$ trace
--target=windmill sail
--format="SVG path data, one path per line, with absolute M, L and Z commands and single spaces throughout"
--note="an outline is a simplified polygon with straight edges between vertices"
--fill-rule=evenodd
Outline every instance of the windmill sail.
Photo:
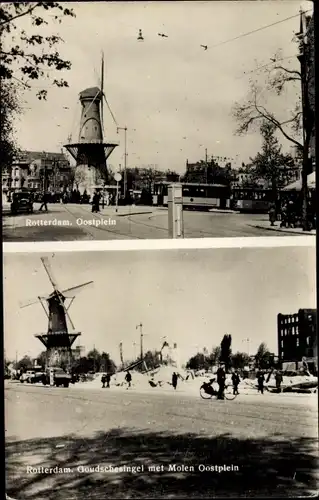
M 91 284 L 93 284 L 93 281 L 90 281 L 85 283 L 63 290 L 61 293 L 67 298 L 71 298 L 72 294 L 73 294 L 81 290 L 82 288 Z
M 54 290 L 58 290 L 59 287 L 58 286 L 56 279 L 55 279 L 49 262 L 48 258 L 44 257 L 41 257 L 41 261 L 43 265 L 51 283 L 54 289 Z

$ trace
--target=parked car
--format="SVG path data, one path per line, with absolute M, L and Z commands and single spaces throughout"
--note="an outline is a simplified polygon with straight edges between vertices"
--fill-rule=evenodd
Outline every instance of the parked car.
M 42 382 L 43 376 L 44 376 L 44 372 L 43 371 L 35 370 L 28 370 L 20 376 L 20 382 L 22 383 L 26 382 L 27 383 L 37 383 Z
M 20 213 L 33 213 L 33 193 L 28 191 L 25 191 L 21 192 L 16 192 L 12 194 L 11 210 L 11 214 L 14 215 Z
M 66 371 L 59 367 L 51 367 L 46 370 L 42 377 L 42 383 L 45 385 L 53 385 L 57 387 L 60 386 L 68 387 L 71 382 L 72 376 L 66 372 Z

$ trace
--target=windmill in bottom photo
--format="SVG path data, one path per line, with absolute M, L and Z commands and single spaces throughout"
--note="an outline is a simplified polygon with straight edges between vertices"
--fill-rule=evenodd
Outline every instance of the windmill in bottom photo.
M 62 290 L 58 285 L 56 280 L 53 275 L 49 260 L 45 257 L 41 257 L 42 263 L 54 290 L 48 296 L 39 296 L 19 306 L 22 308 L 27 307 L 40 302 L 48 319 L 48 329 L 46 333 L 38 334 L 34 336 L 39 339 L 46 348 L 46 369 L 53 366 L 70 369 L 72 360 L 72 352 L 71 348 L 74 342 L 82 333 L 76 331 L 68 311 L 75 298 L 75 294 L 84 287 L 93 283 L 93 281 L 88 282 Z M 67 298 L 70 300 L 67 308 L 66 304 Z M 69 322 L 72 331 L 69 331 L 68 324 Z

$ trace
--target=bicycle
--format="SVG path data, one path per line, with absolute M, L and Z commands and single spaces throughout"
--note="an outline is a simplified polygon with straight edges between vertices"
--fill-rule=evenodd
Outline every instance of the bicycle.
M 218 396 L 218 391 L 212 387 L 212 382 L 213 384 L 214 380 L 209 381 L 211 382 L 205 382 L 201 385 L 200 390 L 200 395 L 202 399 L 210 399 L 214 396 Z M 238 394 L 234 394 L 233 388 L 233 384 L 225 384 L 224 395 L 227 400 L 234 400 Z

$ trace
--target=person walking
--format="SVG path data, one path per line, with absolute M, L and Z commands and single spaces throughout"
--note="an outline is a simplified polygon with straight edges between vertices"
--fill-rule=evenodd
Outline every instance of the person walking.
M 177 387 L 178 376 L 175 371 L 174 373 L 173 371 L 172 378 L 172 385 L 174 389 L 175 391 Z
M 237 370 L 234 370 L 236 371 L 232 374 L 233 392 L 234 395 L 238 395 L 239 393 L 238 388 L 240 381 L 240 377 Z
M 41 212 L 43 207 L 44 207 L 46 212 L 48 212 L 48 208 L 47 205 L 49 196 L 48 195 L 45 191 L 42 196 L 41 203 L 41 207 L 40 205 L 39 211 Z
M 131 384 L 132 378 L 131 374 L 128 370 L 125 377 L 125 379 L 128 384 L 127 390 L 130 386 L 131 388 Z
M 222 365 L 218 368 L 217 373 L 217 381 L 219 388 L 218 392 L 217 399 L 223 400 L 224 398 L 225 383 L 226 379 L 226 374 L 224 369 L 224 365 Z
M 110 388 L 110 383 L 111 375 L 108 373 L 107 372 L 106 378 L 106 382 L 107 386 L 105 387 Z
M 275 222 L 277 217 L 276 212 L 276 207 L 275 203 L 273 203 L 270 205 L 269 212 L 269 219 L 271 226 L 275 226 Z
M 264 383 L 265 379 L 264 374 L 262 371 L 259 371 L 257 375 L 258 388 L 258 392 L 261 392 L 259 393 L 264 394 Z
M 107 380 L 106 376 L 104 373 L 101 378 L 102 386 L 102 388 L 105 388 L 105 384 Z
M 279 391 L 277 392 L 281 392 L 281 385 L 283 380 L 282 373 L 279 371 L 277 371 L 275 375 L 276 387 L 276 389 Z
M 99 204 L 100 202 L 100 196 L 96 191 L 93 196 L 92 203 L 92 213 L 98 213 L 100 210 Z

